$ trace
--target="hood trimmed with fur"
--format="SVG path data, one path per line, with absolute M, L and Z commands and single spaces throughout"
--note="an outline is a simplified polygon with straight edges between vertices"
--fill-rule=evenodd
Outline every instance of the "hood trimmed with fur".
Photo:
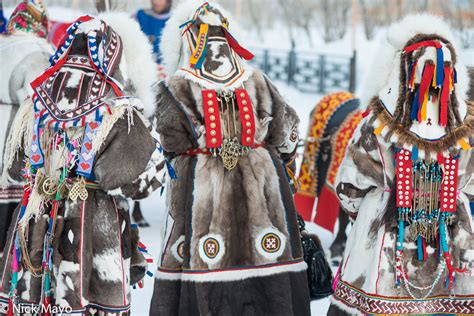
M 158 75 L 158 68 L 153 55 L 153 49 L 147 37 L 141 30 L 139 24 L 135 20 L 125 13 L 115 12 L 106 12 L 97 17 L 107 23 L 121 38 L 123 45 L 123 51 L 126 62 L 126 67 L 127 75 L 130 79 L 137 96 L 142 102 L 144 106 L 143 112 L 146 117 L 150 117 L 154 114 L 156 94 L 156 87 L 159 80 Z

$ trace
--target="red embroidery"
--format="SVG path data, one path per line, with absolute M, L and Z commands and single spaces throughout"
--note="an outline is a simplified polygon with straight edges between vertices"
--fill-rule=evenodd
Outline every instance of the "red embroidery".
M 412 188 L 412 167 L 411 152 L 403 148 L 396 156 L 396 171 L 397 193 L 397 207 L 406 208 L 411 208 L 412 204 L 413 189 Z
M 222 140 L 221 125 L 220 118 L 219 105 L 216 92 L 213 90 L 202 90 L 202 97 L 203 103 L 204 115 L 206 134 L 206 146 L 209 148 L 220 148 L 222 144 Z
M 458 166 L 458 160 L 450 157 L 444 159 L 444 170 L 443 179 L 441 187 L 440 198 L 440 212 L 449 212 L 453 213 L 456 212 L 457 188 L 458 182 L 457 184 Z
M 241 125 L 242 125 L 242 146 L 251 146 L 254 144 L 255 128 L 255 120 L 254 116 L 253 107 L 249 95 L 245 89 L 236 89 L 235 92 L 237 102 L 239 109 Z

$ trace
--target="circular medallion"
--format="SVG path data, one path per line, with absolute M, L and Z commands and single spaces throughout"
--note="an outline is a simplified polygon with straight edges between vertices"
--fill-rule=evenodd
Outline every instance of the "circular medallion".
M 226 248 L 225 242 L 221 235 L 214 233 L 210 233 L 210 234 L 202 236 L 199 240 L 198 250 L 200 258 L 206 263 L 213 266 L 217 264 L 222 258 L 225 254 Z
M 255 237 L 255 246 L 258 253 L 267 259 L 274 260 L 280 257 L 283 253 L 286 247 L 286 240 L 287 238 L 285 234 L 281 232 L 275 227 L 266 227 L 261 230 Z
M 279 236 L 274 233 L 267 233 L 262 237 L 261 241 L 261 245 L 264 250 L 265 251 L 269 253 L 274 253 L 279 251 L 281 247 L 281 241 Z
M 218 241 L 214 238 L 210 237 L 203 242 L 203 250 L 205 254 L 208 258 L 213 259 L 218 255 L 220 246 Z

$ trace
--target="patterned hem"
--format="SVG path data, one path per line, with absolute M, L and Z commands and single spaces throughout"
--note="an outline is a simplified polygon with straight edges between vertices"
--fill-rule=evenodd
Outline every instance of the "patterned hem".
M 333 298 L 336 301 L 345 305 L 346 307 L 355 309 L 360 312 L 371 314 L 441 314 L 467 314 L 474 313 L 474 295 L 457 295 L 452 297 L 446 296 L 435 296 L 420 300 L 413 299 L 409 297 L 389 297 L 366 293 L 362 290 L 358 289 L 343 281 L 339 281 L 335 290 Z
M 12 202 L 16 202 L 20 201 L 23 195 L 23 187 L 21 186 L 9 186 L 5 188 L 0 188 L 0 203 Z

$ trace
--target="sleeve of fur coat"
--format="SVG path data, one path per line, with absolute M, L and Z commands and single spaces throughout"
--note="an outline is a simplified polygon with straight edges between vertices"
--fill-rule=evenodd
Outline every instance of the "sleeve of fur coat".
M 156 108 L 154 125 L 156 126 L 156 130 L 160 136 L 161 143 L 165 151 L 169 153 L 182 153 L 189 149 L 198 147 L 196 132 L 190 118 L 185 112 L 178 100 L 177 101 L 163 81 L 158 87 L 158 98 Z
M 285 162 L 291 165 L 295 165 L 292 162 L 296 152 L 298 140 L 298 131 L 299 119 L 296 113 L 296 111 L 287 104 L 276 88 L 266 76 L 265 78 L 272 104 L 272 114 L 267 137 L 265 142 L 267 146 L 275 148 Z
M 344 210 L 355 215 L 358 213 L 360 205 L 368 193 L 378 188 L 383 188 L 387 186 L 384 174 L 384 168 L 381 156 L 382 149 L 377 138 L 373 132 L 373 127 L 368 124 L 366 119 L 359 126 L 354 133 L 349 145 L 346 150 L 346 153 L 337 174 L 335 186 L 337 195 Z M 390 148 L 388 147 L 385 151 L 389 154 Z
M 113 195 L 117 195 L 128 198 L 140 199 L 145 197 L 163 185 L 167 176 L 167 172 L 166 161 L 161 152 L 161 147 L 157 140 L 153 137 L 146 125 L 136 113 L 132 113 L 133 124 L 129 124 L 129 119 L 126 115 L 118 120 L 110 131 L 100 149 L 94 167 L 94 172 L 97 181 L 102 189 Z

